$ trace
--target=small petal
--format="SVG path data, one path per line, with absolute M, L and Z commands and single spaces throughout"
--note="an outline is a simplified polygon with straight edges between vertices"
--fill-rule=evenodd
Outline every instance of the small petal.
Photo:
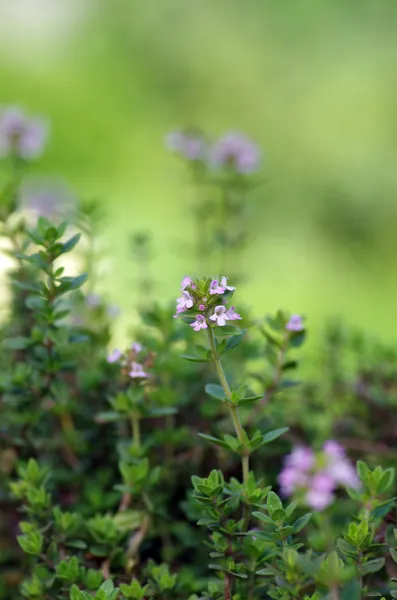
M 239 320 L 243 318 L 233 309 L 236 307 L 232 306 L 228 311 L 227 309 L 226 315 L 229 320 Z
M 107 358 L 107 362 L 109 363 L 113 363 L 117 362 L 121 359 L 123 355 L 120 350 L 116 349 L 115 348 Z
M 131 369 L 128 375 L 132 378 L 145 378 L 149 377 L 149 376 L 144 370 L 142 365 L 138 363 L 134 362 L 131 365 Z

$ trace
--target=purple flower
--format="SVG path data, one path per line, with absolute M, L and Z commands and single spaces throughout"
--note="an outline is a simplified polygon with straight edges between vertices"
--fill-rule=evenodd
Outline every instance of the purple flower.
M 306 502 L 308 506 L 315 510 L 320 511 L 324 510 L 333 502 L 334 498 L 332 492 L 328 491 L 323 491 L 314 489 L 310 489 L 306 495 Z
M 305 486 L 307 482 L 307 478 L 304 473 L 297 469 L 290 467 L 285 467 L 281 472 L 278 477 L 278 481 L 280 485 L 282 495 L 289 496 L 293 494 L 297 488 Z
M 198 309 L 201 311 L 205 311 L 206 309 L 206 305 L 204 304 L 199 304 Z
M 197 314 L 196 319 L 191 325 L 194 329 L 194 331 L 199 331 L 200 329 L 204 329 L 208 328 L 208 326 L 205 317 L 202 315 L 198 315 Z
M 223 276 L 221 279 L 221 281 L 220 285 L 224 290 L 233 291 L 235 290 L 235 287 L 227 285 L 227 277 Z
M 295 468 L 299 470 L 305 471 L 309 470 L 314 466 L 315 462 L 315 457 L 313 452 L 310 448 L 303 446 L 298 446 L 293 449 L 290 455 L 285 460 L 287 466 Z
M 120 350 L 116 349 L 115 348 L 107 358 L 107 362 L 109 363 L 113 363 L 117 362 L 121 359 L 123 355 Z
M 144 370 L 142 365 L 138 363 L 134 362 L 131 365 L 131 369 L 128 375 L 132 378 L 145 378 L 149 377 L 149 376 Z
M 25 182 L 21 187 L 19 195 L 19 209 L 26 211 L 36 217 L 42 216 L 50 220 L 65 219 L 70 219 L 76 210 L 76 199 L 62 180 L 57 178 L 49 179 L 45 180 L 32 178 Z
M 136 342 L 132 344 L 131 349 L 133 352 L 137 353 L 137 354 L 141 352 L 142 350 L 143 349 L 141 344 Z
M 196 161 L 204 159 L 206 152 L 206 146 L 204 138 L 199 132 L 191 131 L 175 131 L 168 134 L 165 139 L 165 144 L 168 149 L 178 154 L 188 160 Z
M 218 280 L 212 280 L 210 284 L 210 288 L 209 290 L 210 294 L 224 294 L 225 288 L 221 285 L 220 285 Z
M 234 310 L 235 308 L 233 305 L 231 308 L 226 311 L 226 315 L 227 319 L 232 320 L 238 320 L 243 318 Z
M 286 325 L 286 329 L 289 331 L 302 331 L 304 328 L 302 317 L 298 315 L 292 315 L 290 319 Z
M 229 132 L 217 141 L 212 148 L 211 153 L 211 163 L 216 167 L 229 167 L 241 174 L 247 174 L 255 172 L 259 168 L 260 154 L 258 146 L 242 134 L 238 132 Z
M 194 303 L 194 299 L 193 298 L 188 291 L 182 291 L 182 292 L 181 296 L 177 299 L 177 311 L 176 309 L 177 314 L 178 314 L 192 307 Z
M 186 276 L 182 279 L 181 288 L 182 291 L 186 289 L 187 286 L 191 287 L 195 284 L 193 284 L 193 280 L 190 277 Z
M 337 442 L 333 440 L 329 440 L 324 443 L 323 447 L 323 451 L 330 457 L 337 458 L 341 458 L 345 457 L 345 451 L 343 447 Z
M 229 318 L 227 315 L 227 311 L 226 307 L 222 305 L 219 305 L 214 308 L 214 312 L 212 316 L 210 316 L 210 320 L 216 322 L 218 326 L 224 326 Z
M 23 111 L 16 107 L 5 107 L 0 113 L 0 156 L 16 155 L 24 159 L 33 159 L 38 157 L 42 154 L 45 143 L 48 136 L 48 124 L 43 120 L 39 118 L 28 118 Z

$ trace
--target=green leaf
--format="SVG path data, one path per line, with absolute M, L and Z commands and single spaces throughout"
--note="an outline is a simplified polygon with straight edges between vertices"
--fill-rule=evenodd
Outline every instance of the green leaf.
M 221 400 L 225 400 L 225 393 L 221 385 L 213 384 L 210 383 L 205 386 L 205 390 L 208 395 L 217 399 Z
M 341 593 L 340 600 L 361 600 L 362 594 L 361 585 L 359 581 L 354 579 L 349 582 L 343 589 Z
M 262 438 L 262 444 L 266 444 L 276 439 L 288 431 L 289 429 L 290 428 L 286 427 L 284 428 L 283 428 L 272 430 L 266 433 Z
M 275 492 L 271 491 L 270 491 L 267 497 L 267 507 L 271 516 L 276 510 L 284 509 L 283 508 L 282 503 L 280 499 Z
M 183 359 L 193 362 L 208 362 L 212 360 L 211 358 L 205 358 L 197 356 L 183 354 L 182 353 L 181 358 L 185 358 Z
M 62 245 L 62 253 L 66 253 L 71 251 L 77 244 L 81 238 L 81 234 L 77 233 Z
M 27 348 L 31 343 L 30 338 L 22 336 L 18 336 L 10 338 L 4 339 L 1 344 L 2 347 L 7 350 L 21 350 Z
M 381 504 L 371 511 L 370 516 L 373 519 L 381 519 L 385 517 L 390 511 L 393 507 L 394 506 L 395 498 L 392 499 L 387 501 Z
M 255 511 L 252 513 L 253 517 L 254 517 L 260 520 L 265 523 L 275 525 L 275 523 L 272 518 L 265 514 L 258 511 Z M 253 536 L 255 532 L 252 532 Z
M 362 564 L 359 568 L 361 574 L 375 573 L 376 572 L 380 570 L 384 566 L 385 562 L 385 558 L 381 557 L 382 558 L 378 558 L 374 559 Z
M 397 564 L 397 551 L 393 548 L 389 548 L 390 553 L 395 563 L 396 562 Z
M 222 327 L 214 327 L 213 330 L 215 334 L 219 337 L 226 337 L 238 335 L 241 335 L 241 330 L 239 327 L 233 326 L 224 326 Z
M 366 479 L 369 473 L 369 469 L 365 462 L 358 460 L 356 464 L 357 469 L 357 473 L 361 481 L 366 482 Z
M 378 494 L 382 494 L 389 490 L 392 485 L 394 481 L 395 472 L 393 468 L 389 468 L 385 470 L 383 475 L 378 485 L 377 486 L 377 492 Z
M 201 433 L 198 433 L 198 435 L 202 438 L 215 444 L 221 447 L 226 448 L 229 446 L 224 441 L 213 436 Z
M 310 520 L 312 515 L 311 513 L 308 513 L 299 518 L 292 524 L 293 530 L 294 533 L 298 533 L 300 531 L 308 524 Z

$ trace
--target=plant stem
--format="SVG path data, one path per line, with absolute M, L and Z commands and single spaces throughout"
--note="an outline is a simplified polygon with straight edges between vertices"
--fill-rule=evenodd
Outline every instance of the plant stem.
M 131 416 L 131 431 L 133 439 L 133 442 L 136 448 L 139 449 L 141 445 L 140 424 L 140 420 L 138 416 L 134 413 L 132 413 Z
M 225 375 L 221 361 L 217 353 L 214 333 L 212 328 L 208 327 L 208 337 L 213 359 L 218 375 L 219 379 L 228 401 L 227 404 L 237 437 L 243 447 L 242 462 L 243 482 L 245 488 L 247 484 L 249 476 L 249 453 L 245 443 L 245 433 L 240 420 L 237 406 L 232 403 L 231 398 L 231 391 Z

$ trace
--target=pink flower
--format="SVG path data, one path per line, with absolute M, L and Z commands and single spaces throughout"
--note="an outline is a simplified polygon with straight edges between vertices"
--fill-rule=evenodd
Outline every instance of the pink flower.
M 235 307 L 233 306 L 229 309 L 228 309 L 226 313 L 227 319 L 232 320 L 238 320 L 243 318 L 234 310 Z
M 200 304 L 198 307 L 198 308 L 200 311 L 204 311 L 206 309 L 206 305 L 204 304 Z
M 325 509 L 333 502 L 334 498 L 332 492 L 314 489 L 310 489 L 306 495 L 306 502 L 308 506 L 315 510 L 320 511 Z
M 211 152 L 211 161 L 214 167 L 227 167 L 231 168 L 237 172 L 243 174 L 248 174 L 258 170 L 260 159 L 260 155 L 258 147 L 250 140 L 239 132 L 229 132 L 217 141 L 214 145 Z
M 222 305 L 219 305 L 214 308 L 214 312 L 212 316 L 211 315 L 210 320 L 216 322 L 218 326 L 224 326 L 229 318 L 227 315 L 227 311 L 226 307 Z
M 185 159 L 193 161 L 204 159 L 206 152 L 206 146 L 204 138 L 199 132 L 191 130 L 189 131 L 175 131 L 168 134 L 165 139 L 165 144 L 168 149 L 178 154 Z
M 190 293 L 186 291 L 182 291 L 182 295 L 177 300 L 177 313 L 180 313 L 192 307 L 194 303 L 194 300 Z
M 302 331 L 304 328 L 302 317 L 298 315 L 292 315 L 290 319 L 286 325 L 286 329 L 289 331 Z
M 225 288 L 219 284 L 218 280 L 212 280 L 210 284 L 210 290 L 209 288 L 210 294 L 224 294 Z
M 120 350 L 116 349 L 115 348 L 107 358 L 107 362 L 109 363 L 113 363 L 117 362 L 121 359 L 123 355 Z
M 221 279 L 221 287 L 225 290 L 234 291 L 235 289 L 235 287 L 229 286 L 227 284 L 227 277 L 223 276 Z
M 293 450 L 289 456 L 288 455 L 285 462 L 287 466 L 295 468 L 299 470 L 306 471 L 311 469 L 314 465 L 315 461 L 315 457 L 313 452 L 310 448 L 303 446 L 296 446 Z
M 194 331 L 199 331 L 200 329 L 204 329 L 208 328 L 208 326 L 205 317 L 202 315 L 197 315 L 196 317 L 196 321 L 193 322 L 190 326 L 194 328 Z
M 279 475 L 278 480 L 281 489 L 281 493 L 285 496 L 289 496 L 293 494 L 298 487 L 304 487 L 307 479 L 305 475 L 300 471 L 291 467 L 285 467 Z
M 131 349 L 132 351 L 136 353 L 140 353 L 142 350 L 142 345 L 139 343 L 136 342 L 132 344 Z
M 330 457 L 337 458 L 341 458 L 345 457 L 345 452 L 343 447 L 337 442 L 333 440 L 329 440 L 324 443 L 323 447 L 323 451 Z
M 181 286 L 181 290 L 185 290 L 186 287 L 191 287 L 193 283 L 193 281 L 190 277 L 186 276 L 185 276 L 182 281 Z
M 131 365 L 131 370 L 128 375 L 132 378 L 146 378 L 150 376 L 144 371 L 144 370 L 142 365 L 138 363 L 134 362 Z

